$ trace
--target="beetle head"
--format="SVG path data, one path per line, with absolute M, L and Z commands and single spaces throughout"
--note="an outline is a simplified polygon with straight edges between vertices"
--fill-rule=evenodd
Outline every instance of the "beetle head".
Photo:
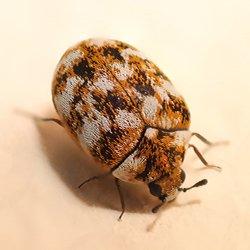
M 148 184 L 149 188 L 151 194 L 157 197 L 162 201 L 170 201 L 176 198 L 179 192 L 178 190 L 184 181 L 185 179 L 185 173 L 182 169 L 178 168 L 177 168 L 172 171 L 173 172 L 168 173 L 159 179 Z

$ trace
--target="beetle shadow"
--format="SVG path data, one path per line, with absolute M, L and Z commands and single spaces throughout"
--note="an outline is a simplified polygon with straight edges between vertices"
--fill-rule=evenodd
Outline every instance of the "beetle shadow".
M 90 206 L 95 206 L 107 208 L 114 210 L 121 211 L 120 201 L 117 189 L 115 185 L 114 178 L 110 176 L 93 181 L 85 185 L 80 190 L 78 187 L 82 182 L 90 177 L 103 174 L 103 172 L 89 156 L 84 153 L 65 131 L 64 128 L 53 122 L 41 121 L 37 116 L 34 120 L 38 130 L 43 152 L 44 152 L 48 159 L 52 168 L 57 173 L 59 177 L 76 196 Z M 158 199 L 149 194 L 148 188 L 143 186 L 145 185 L 132 184 L 121 182 L 121 186 L 125 201 L 126 209 L 125 214 L 126 212 L 137 213 L 149 213 L 158 201 Z M 47 112 L 45 118 L 58 117 L 55 113 L 51 112 Z
M 94 161 L 81 150 L 65 131 L 65 130 L 56 123 L 39 120 L 41 118 L 33 116 L 37 128 L 39 133 L 39 137 L 43 151 L 47 157 L 53 170 L 56 172 L 59 177 L 76 196 L 86 204 L 89 206 L 94 206 L 112 209 L 120 212 L 121 208 L 119 196 L 114 180 L 113 176 L 108 176 L 99 180 L 93 181 L 85 185 L 80 190 L 78 187 L 83 181 L 93 176 L 104 174 Z M 151 213 L 151 209 L 157 204 L 159 203 L 159 200 L 151 195 L 146 185 L 132 184 L 124 182 L 121 182 L 121 186 L 126 206 L 125 213 Z M 56 113 L 48 111 L 44 117 L 45 118 L 57 117 Z M 175 202 L 165 207 L 173 207 Z M 181 204 L 177 206 L 188 205 L 190 204 Z
M 201 202 L 201 200 L 199 199 L 195 199 L 187 201 L 189 202 L 184 203 L 180 203 L 175 199 L 164 206 L 164 209 L 160 209 L 153 221 L 147 225 L 146 230 L 146 232 L 152 232 L 156 226 L 160 219 L 163 213 L 165 213 L 165 211 L 170 209 L 177 208 L 185 206 L 195 205 L 199 205 Z

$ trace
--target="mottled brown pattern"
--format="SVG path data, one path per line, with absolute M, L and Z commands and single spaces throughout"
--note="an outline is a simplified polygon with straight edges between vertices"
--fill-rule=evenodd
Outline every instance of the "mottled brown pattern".
M 103 57 L 110 70 L 114 76 L 117 74 L 117 69 L 112 67 L 113 63 L 118 63 L 124 68 L 128 67 L 133 70 L 132 75 L 123 80 L 118 79 L 130 97 L 137 108 L 142 112 L 142 108 L 143 102 L 147 96 L 154 96 L 158 101 L 162 108 L 159 108 L 155 116 L 149 119 L 144 117 L 146 124 L 156 127 L 166 129 L 188 129 L 190 125 L 190 114 L 184 99 L 180 96 L 177 98 L 171 98 L 171 92 L 166 93 L 171 99 L 171 105 L 168 105 L 161 97 L 158 92 L 153 89 L 153 86 L 162 86 L 164 81 L 170 82 L 166 75 L 151 61 L 139 55 L 131 55 L 125 58 L 122 55 L 126 49 L 130 49 L 134 51 L 138 51 L 135 48 L 127 44 L 114 40 L 112 44 L 108 43 L 104 44 L 101 48 Z M 164 122 L 167 118 L 170 121 L 178 121 L 173 123 L 168 127 Z M 104 52 L 110 50 L 110 54 Z
M 179 168 L 184 158 L 185 150 L 185 144 L 180 144 L 176 145 L 175 140 L 175 132 L 171 133 L 167 133 L 160 131 L 159 133 L 158 130 L 156 136 L 149 138 L 145 137 L 141 143 L 138 148 L 138 152 L 135 158 L 141 157 L 142 155 L 148 157 L 145 163 L 144 170 L 137 175 L 136 179 L 140 180 L 147 183 L 154 181 L 160 178 L 164 175 L 171 176 L 174 169 Z
M 66 96 L 65 101 L 70 101 L 70 115 L 59 113 L 68 130 L 77 142 L 79 139 L 79 134 L 84 133 L 83 127 L 86 125 L 86 118 L 90 122 L 96 122 L 100 133 L 98 140 L 87 148 L 94 158 L 99 161 L 106 167 L 111 168 L 121 161 L 124 157 L 135 145 L 143 129 L 144 125 L 137 110 L 131 102 L 127 95 L 122 89 L 115 78 L 108 72 L 95 46 L 88 46 L 84 43 L 79 43 L 76 48 L 84 53 L 83 57 L 75 60 L 72 67 L 59 66 L 55 75 L 52 88 L 53 96 L 53 100 L 58 111 L 61 104 L 55 101 L 56 97 L 65 90 L 66 80 L 72 77 L 77 77 L 77 81 L 74 84 L 72 100 L 68 100 Z M 123 111 L 131 113 L 139 120 L 137 127 L 131 127 L 121 128 L 115 120 L 119 111 Z M 104 91 L 95 85 L 101 78 L 104 78 L 108 81 L 113 84 L 113 89 Z M 98 113 L 105 117 L 108 123 L 106 128 L 101 124 L 100 117 L 98 119 Z M 61 76 L 67 74 L 67 78 L 63 81 Z M 72 50 L 71 48 L 63 57 L 67 56 Z

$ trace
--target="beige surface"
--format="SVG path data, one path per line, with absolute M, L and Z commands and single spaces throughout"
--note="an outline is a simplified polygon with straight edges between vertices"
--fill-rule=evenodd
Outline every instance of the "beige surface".
M 249 149 L 250 145 L 249 116 L 250 76 L 249 72 L 250 60 L 250 2 L 241 0 L 185 1 L 58 1 L 17 1 L 1 1 L 0 19 L 1 31 L 0 64 L 1 68 L 0 143 L 0 249 L 7 249 L 189 249 L 250 249 L 250 181 Z M 172 80 L 179 91 L 184 95 L 192 113 L 192 130 L 198 131 L 214 141 L 225 139 L 230 140 L 231 145 L 212 148 L 205 154 L 208 161 L 223 166 L 223 172 L 198 170 L 203 166 L 190 150 L 183 166 L 187 174 L 185 187 L 202 178 L 208 178 L 208 185 L 179 196 L 176 202 L 169 205 L 158 215 L 151 214 L 149 209 L 158 202 L 149 196 L 146 190 L 129 185 L 122 185 L 126 193 L 127 211 L 122 222 L 117 222 L 120 204 L 111 179 L 93 183 L 79 193 L 76 186 L 84 179 L 98 171 L 94 169 L 60 127 L 49 123 L 37 125 L 32 120 L 14 111 L 19 109 L 43 116 L 54 114 L 50 93 L 50 84 L 55 65 L 66 48 L 80 40 L 94 36 L 116 38 L 130 43 L 139 48 L 155 61 Z M 194 140 L 201 149 L 205 146 Z

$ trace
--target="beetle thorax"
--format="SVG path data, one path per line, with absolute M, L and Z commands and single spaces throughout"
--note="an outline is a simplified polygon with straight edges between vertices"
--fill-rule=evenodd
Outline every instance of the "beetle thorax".
M 190 138 L 191 133 L 188 131 L 181 131 L 169 132 L 161 130 L 154 128 L 147 128 L 141 141 L 134 150 L 121 164 L 113 173 L 114 176 L 124 181 L 131 182 L 140 181 L 144 182 L 148 184 L 155 181 L 160 179 L 164 176 L 170 176 L 174 169 L 179 168 L 183 161 L 188 142 Z

